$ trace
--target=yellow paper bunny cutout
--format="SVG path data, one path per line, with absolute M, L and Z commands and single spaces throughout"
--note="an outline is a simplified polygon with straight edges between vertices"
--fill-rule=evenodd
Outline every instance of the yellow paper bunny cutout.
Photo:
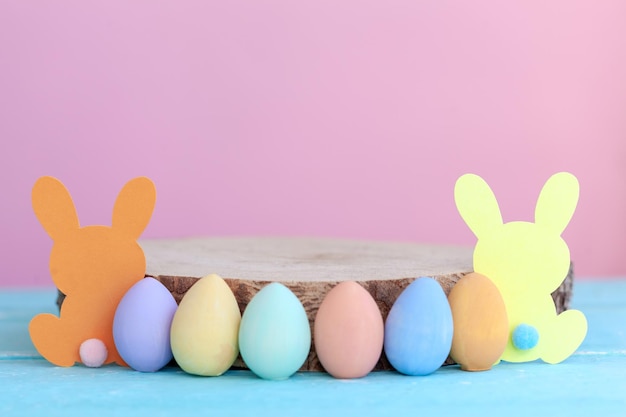
M 509 323 L 511 336 L 501 359 L 510 362 L 522 362 L 540 359 L 549 363 L 559 363 L 574 353 L 584 339 L 587 331 L 587 322 L 583 313 L 576 310 L 569 310 L 557 315 L 551 293 L 557 289 L 566 277 L 570 266 L 570 251 L 561 235 L 574 213 L 579 198 L 579 185 L 577 179 L 570 173 L 561 172 L 554 175 L 544 185 L 537 202 L 535 212 L 535 223 L 517 221 L 504 224 L 496 198 L 487 183 L 477 175 L 467 174 L 458 179 L 455 188 L 455 199 L 458 210 L 465 222 L 477 237 L 473 258 L 474 271 L 489 277 L 498 288 L 505 302 Z M 520 343 L 516 336 L 528 330 L 535 335 L 535 340 L 528 344 Z

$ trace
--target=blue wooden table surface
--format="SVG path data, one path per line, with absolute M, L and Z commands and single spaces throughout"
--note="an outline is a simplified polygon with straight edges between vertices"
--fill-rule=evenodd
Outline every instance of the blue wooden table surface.
M 552 365 L 536 362 L 521 364 L 502 363 L 488 372 L 467 373 L 455 366 L 445 367 L 427 377 L 407 377 L 394 372 L 376 372 L 357 380 L 337 380 L 324 373 L 299 373 L 286 381 L 264 381 L 247 371 L 230 371 L 221 377 L 211 378 L 189 376 L 173 366 L 151 375 L 112 365 L 97 369 L 83 367 L 59 368 L 42 359 L 33 348 L 26 328 L 32 316 L 42 312 L 56 313 L 55 290 L 22 290 L 0 289 L 0 416 L 92 416 L 231 415 L 243 416 L 282 415 L 292 416 L 377 415 L 535 416 L 626 416 L 626 280 L 600 281 L 579 281 L 575 283 L 573 307 L 582 310 L 587 316 L 589 327 L 587 338 L 577 352 L 562 364 Z

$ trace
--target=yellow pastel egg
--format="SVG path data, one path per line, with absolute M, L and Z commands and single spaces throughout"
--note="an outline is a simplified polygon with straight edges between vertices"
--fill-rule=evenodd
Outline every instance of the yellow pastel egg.
M 500 292 L 490 279 L 478 273 L 471 273 L 466 275 L 457 282 L 450 292 L 448 298 L 452 312 L 454 331 L 450 355 L 455 362 L 459 363 L 462 369 L 468 371 L 476 371 L 489 370 L 499 359 L 503 353 L 507 343 L 509 329 L 506 308 Z
M 241 314 L 234 295 L 223 279 L 217 275 L 211 274 L 197 281 L 185 294 L 173 318 L 171 329 L 171 346 L 174 358 L 180 367 L 187 373 L 204 376 L 216 376 L 220 375 L 230 368 L 238 355 L 238 336 Z

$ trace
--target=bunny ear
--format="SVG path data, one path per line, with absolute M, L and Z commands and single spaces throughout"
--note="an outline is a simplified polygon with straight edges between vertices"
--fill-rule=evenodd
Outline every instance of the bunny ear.
M 538 199 L 535 211 L 535 223 L 560 235 L 564 230 L 571 219 L 576 208 L 579 196 L 579 183 L 575 176 L 566 172 L 560 172 L 549 178 L 542 189 Z
M 156 199 L 156 192 L 155 187 L 152 181 L 145 177 L 138 177 L 127 182 L 119 194 L 117 198 L 114 206 L 112 222 L 112 228 L 125 231 L 136 239 L 138 238 L 149 223 L 154 207 Z
M 67 189 L 58 179 L 48 176 L 44 176 L 39 178 L 34 185 L 32 191 L 32 206 L 36 216 L 50 237 L 55 240 L 72 230 L 79 229 L 79 221 L 73 201 Z
M 475 235 L 479 239 L 489 233 L 490 230 L 503 224 L 501 213 L 495 196 L 486 182 L 480 177 L 474 174 L 465 174 L 458 179 L 456 183 L 454 192 L 457 208 L 462 218 Z

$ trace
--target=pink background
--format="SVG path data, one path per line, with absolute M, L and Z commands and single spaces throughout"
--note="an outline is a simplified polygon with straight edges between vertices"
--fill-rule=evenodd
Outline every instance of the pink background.
M 588 278 L 626 275 L 626 67 L 626 1 L 361 1 L 353 0 L 147 1 L 90 1 L 40 2 L 11 0 L 0 2 L 0 208 L 2 285 L 52 285 L 47 266 L 51 242 L 31 211 L 30 190 L 37 177 L 50 174 L 61 179 L 73 194 L 82 224 L 109 224 L 113 202 L 124 181 L 142 174 L 154 179 L 158 192 L 157 208 L 144 238 L 209 235 L 307 235 L 472 245 L 475 239 L 458 214 L 453 201 L 453 182 L 464 172 L 482 175 L 497 193 L 505 221 L 531 220 L 537 195 L 546 178 L 562 169 L 576 174 L 581 184 L 581 202 L 564 236 L 571 249 L 577 275 Z

